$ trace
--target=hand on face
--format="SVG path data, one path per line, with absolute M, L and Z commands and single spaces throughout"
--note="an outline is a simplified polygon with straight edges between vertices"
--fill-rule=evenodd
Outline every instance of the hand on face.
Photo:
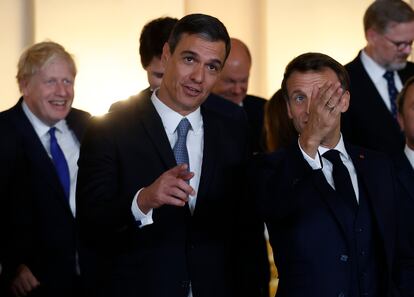
M 335 146 L 339 140 L 340 134 L 340 115 L 347 109 L 349 101 L 349 92 L 343 90 L 339 82 L 334 83 L 330 81 L 326 81 L 322 86 L 315 85 L 312 90 L 311 99 L 309 103 L 309 115 L 307 123 L 302 132 L 299 140 L 302 147 L 305 151 L 310 152 L 309 156 L 315 156 L 318 146 L 321 145 L 331 147 Z

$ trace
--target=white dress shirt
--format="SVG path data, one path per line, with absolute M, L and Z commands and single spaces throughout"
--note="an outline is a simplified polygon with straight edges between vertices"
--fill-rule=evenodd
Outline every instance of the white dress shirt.
M 75 201 L 78 167 L 77 163 L 79 156 L 80 143 L 72 130 L 70 130 L 65 120 L 61 120 L 53 126 L 57 128 L 55 133 L 57 141 L 63 152 L 69 168 L 70 178 L 70 195 L 69 199 L 70 207 L 74 217 L 76 214 L 76 208 Z M 47 153 L 50 158 L 52 159 L 50 151 L 50 134 L 48 133 L 51 127 L 42 122 L 37 116 L 32 113 L 26 103 L 23 100 L 22 107 L 24 112 L 34 129 Z
M 391 104 L 388 91 L 388 87 L 386 79 L 383 76 L 386 71 L 386 69 L 381 66 L 370 57 L 366 53 L 363 49 L 360 56 L 361 60 L 363 66 L 367 72 L 371 80 L 374 84 L 379 93 L 388 109 L 391 111 Z M 395 86 L 399 93 L 403 86 L 400 78 L 397 71 L 394 71 L 394 78 Z
M 414 168 L 414 150 L 410 149 L 406 143 L 404 151 L 406 156 L 410 163 L 413 168 Z
M 330 161 L 323 157 L 323 153 L 331 149 L 321 146 L 318 147 L 318 153 L 314 159 L 308 155 L 306 153 L 299 144 L 300 149 L 305 159 L 311 167 L 315 170 L 321 169 L 327 181 L 334 190 L 335 188 L 332 172 L 333 170 L 333 166 Z M 337 145 L 333 149 L 340 151 L 340 157 L 342 161 L 348 170 L 350 175 L 354 191 L 356 195 L 357 202 L 359 202 L 359 190 L 356 171 L 351 159 L 345 148 L 342 136 L 342 134 Z
M 186 116 L 191 125 L 187 137 L 187 148 L 189 156 L 190 171 L 194 173 L 194 177 L 190 181 L 190 185 L 195 191 L 195 195 L 190 195 L 188 204 L 192 214 L 196 205 L 197 195 L 202 165 L 204 137 L 203 121 L 199 107 L 193 112 Z M 166 105 L 156 96 L 157 90 L 152 93 L 151 100 L 157 112 L 160 116 L 166 133 L 170 143 L 171 148 L 173 148 L 178 136 L 177 135 L 176 129 L 183 116 L 176 112 Z M 152 209 L 146 215 L 140 210 L 137 204 L 138 195 L 142 189 L 140 189 L 134 197 L 131 208 L 135 220 L 140 221 L 140 227 L 153 223 L 152 216 Z

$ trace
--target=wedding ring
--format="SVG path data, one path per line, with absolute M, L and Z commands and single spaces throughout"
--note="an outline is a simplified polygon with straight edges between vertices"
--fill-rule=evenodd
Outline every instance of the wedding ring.
M 327 104 L 326 102 L 326 107 L 330 110 L 332 110 L 336 107 L 329 104 L 330 102 L 330 100 L 328 100 Z

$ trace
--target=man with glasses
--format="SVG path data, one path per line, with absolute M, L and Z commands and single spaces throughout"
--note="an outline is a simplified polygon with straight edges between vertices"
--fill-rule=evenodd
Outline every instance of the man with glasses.
M 405 1 L 387 1 L 379 0 L 373 2 L 366 11 L 364 17 L 364 28 L 367 45 L 354 60 L 345 66 L 349 74 L 351 81 L 350 91 L 352 95 L 351 103 L 348 112 L 343 115 L 343 133 L 347 141 L 365 147 L 389 153 L 403 149 L 404 139 L 396 120 L 397 111 L 395 101 L 397 95 L 405 81 L 414 74 L 414 64 L 406 61 L 411 53 L 414 36 L 414 11 Z

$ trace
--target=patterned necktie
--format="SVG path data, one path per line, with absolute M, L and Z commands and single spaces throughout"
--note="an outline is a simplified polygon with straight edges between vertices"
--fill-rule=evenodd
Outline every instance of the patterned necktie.
M 59 145 L 55 136 L 56 127 L 52 127 L 49 131 L 50 137 L 50 150 L 55 168 L 65 193 L 66 198 L 69 199 L 70 187 L 70 177 L 68 165 L 62 150 Z
M 177 132 L 178 138 L 173 148 L 174 155 L 176 160 L 177 164 L 181 164 L 185 163 L 188 164 L 188 171 L 190 168 L 188 152 L 186 144 L 187 136 L 189 129 L 191 125 L 187 118 L 183 118 L 180 122 L 177 127 Z
M 330 161 L 333 165 L 333 169 L 332 173 L 336 192 L 337 192 L 352 209 L 354 209 L 358 206 L 355 193 L 350 176 L 348 169 L 347 169 L 340 158 L 340 151 L 332 149 L 324 153 L 323 157 Z
M 394 118 L 396 118 L 397 114 L 396 100 L 398 92 L 395 86 L 394 76 L 394 72 L 392 71 L 386 71 L 383 76 L 386 79 L 388 88 L 388 92 L 390 100 L 391 106 L 391 112 Z

